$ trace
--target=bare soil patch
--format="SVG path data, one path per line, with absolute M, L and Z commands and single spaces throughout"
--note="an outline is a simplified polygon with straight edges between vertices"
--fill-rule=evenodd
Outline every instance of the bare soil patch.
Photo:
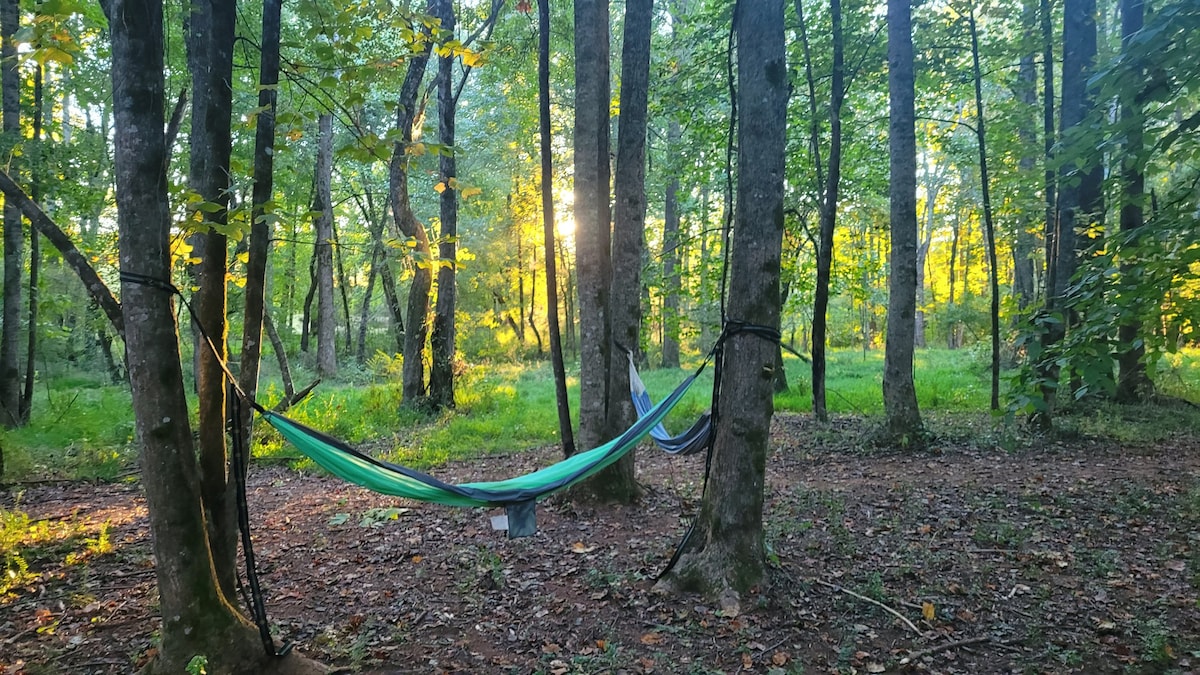
M 778 415 L 768 469 L 769 578 L 735 613 L 699 598 L 656 593 L 653 585 L 698 506 L 704 460 L 642 451 L 638 460 L 647 495 L 639 507 L 587 507 L 554 500 L 539 507 L 537 536 L 512 541 L 489 527 L 489 512 L 420 504 L 379 496 L 324 475 L 260 465 L 250 473 L 250 498 L 260 572 L 275 633 L 305 653 L 350 672 L 403 673 L 1013 673 L 1199 672 L 1200 657 L 1200 438 L 1134 447 L 1083 437 L 1004 452 L 965 435 L 918 454 L 882 453 L 861 448 L 866 423 L 852 418 L 822 424 L 802 415 Z M 128 673 L 153 647 L 157 607 L 144 504 L 137 484 L 40 484 L 0 494 L 0 506 L 73 525 L 76 540 L 24 552 L 37 581 L 0 600 L 0 673 Z M 449 465 L 435 473 L 451 480 L 501 478 L 554 462 L 556 450 L 546 449 Z M 106 528 L 112 552 L 66 558 Z

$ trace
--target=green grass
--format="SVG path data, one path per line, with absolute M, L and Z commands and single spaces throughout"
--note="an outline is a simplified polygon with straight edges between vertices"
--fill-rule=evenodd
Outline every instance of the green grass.
M 133 443 L 134 430 L 130 394 L 126 388 L 107 385 L 107 379 L 74 376 L 57 379 L 35 396 L 31 423 L 26 427 L 0 432 L 0 446 L 5 449 L 6 479 L 33 476 L 64 477 L 78 479 L 112 479 L 122 472 L 135 458 Z
M 432 417 L 403 406 L 393 363 L 373 368 L 375 384 L 338 383 L 321 385 L 313 395 L 287 413 L 293 418 L 374 453 L 419 468 L 430 468 L 450 460 L 517 451 L 559 443 L 554 387 L 549 363 L 475 365 L 456 381 L 457 409 Z M 5 447 L 6 480 L 46 477 L 113 479 L 132 467 L 135 457 L 129 392 L 86 376 L 56 378 L 40 390 L 31 426 L 0 433 L 0 446 Z M 948 420 L 976 419 L 988 410 L 989 390 L 988 354 L 982 350 L 918 350 L 915 363 L 918 400 L 925 415 Z M 1157 406 L 1084 405 L 1060 425 L 1069 432 L 1110 437 L 1123 441 L 1153 441 L 1200 428 L 1200 411 L 1185 406 L 1166 415 Z M 835 350 L 828 356 L 827 405 L 832 414 L 881 415 L 883 351 Z M 1164 358 L 1156 374 L 1165 394 L 1194 401 L 1200 400 L 1200 350 L 1189 350 Z M 791 390 L 776 397 L 776 410 L 800 412 L 811 411 L 810 366 L 789 355 L 784 359 Z M 712 370 L 710 366 L 665 423 L 670 432 L 682 431 L 710 406 Z M 649 370 L 641 374 L 654 400 L 661 400 L 692 370 Z M 298 456 L 264 425 L 257 426 L 261 439 L 255 446 L 256 456 Z M 572 419 L 578 428 L 578 373 L 569 373 Z M 260 390 L 260 399 L 271 402 L 279 398 L 279 385 L 268 382 Z
M 947 412 L 972 412 L 987 411 L 990 399 L 990 361 L 973 350 L 926 349 L 917 351 L 914 362 L 916 391 L 921 410 Z M 839 414 L 878 415 L 883 413 L 882 393 L 883 351 L 835 350 L 827 356 L 826 403 L 829 412 Z M 810 365 L 786 354 L 784 362 L 789 378 L 790 391 L 776 396 L 776 409 L 797 412 L 811 412 L 812 406 Z

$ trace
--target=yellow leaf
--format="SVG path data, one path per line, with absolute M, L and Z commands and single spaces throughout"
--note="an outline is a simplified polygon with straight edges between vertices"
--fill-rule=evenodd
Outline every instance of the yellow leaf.
M 482 189 L 477 187 L 469 187 L 461 191 L 461 196 L 464 200 L 468 199 L 473 196 L 478 195 L 482 193 Z
M 420 156 L 426 154 L 426 147 L 424 143 L 416 142 L 409 145 L 406 151 L 407 154 L 415 156 Z
M 439 182 L 434 186 L 434 190 L 439 194 L 444 192 L 448 188 L 444 182 Z
M 571 552 L 579 554 L 589 553 L 593 551 L 597 548 L 595 545 L 588 546 L 580 542 L 576 542 L 572 545 Z
M 922 614 L 925 620 L 932 621 L 936 615 L 935 607 L 933 603 L 927 602 L 922 602 Z

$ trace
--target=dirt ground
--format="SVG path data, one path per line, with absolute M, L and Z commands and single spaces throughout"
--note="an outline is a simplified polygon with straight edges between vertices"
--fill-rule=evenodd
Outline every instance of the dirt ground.
M 249 497 L 266 604 L 277 638 L 345 672 L 406 673 L 947 673 L 1200 673 L 1200 437 L 1135 447 L 1090 438 L 1026 443 L 1012 452 L 993 447 L 987 425 L 915 455 L 864 449 L 865 422 L 850 418 L 822 425 L 801 414 L 776 417 L 767 488 L 768 579 L 738 607 L 659 592 L 653 585 L 698 506 L 704 458 L 673 458 L 644 449 L 638 459 L 646 498 L 635 508 L 580 508 L 558 499 L 539 507 L 537 535 L 512 541 L 490 527 L 490 511 L 433 506 L 380 496 L 325 476 L 270 465 L 252 468 Z M 52 484 L 20 486 L 0 495 L 3 508 L 17 506 L 42 522 L 70 523 L 76 541 L 25 552 L 36 580 L 0 599 L 0 673 L 128 673 L 152 650 L 158 619 L 144 503 L 137 482 L 118 484 Z M 434 473 L 450 480 L 503 478 L 555 461 L 555 449 L 453 464 Z M 107 532 L 108 547 L 94 545 Z

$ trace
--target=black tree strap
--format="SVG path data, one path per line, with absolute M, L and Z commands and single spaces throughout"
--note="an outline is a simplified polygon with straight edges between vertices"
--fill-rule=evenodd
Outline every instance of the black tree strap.
M 705 466 L 702 485 L 701 500 L 702 506 L 706 496 L 713 459 L 719 421 L 721 388 L 724 365 L 724 352 L 726 341 L 733 336 L 740 334 L 749 334 L 776 344 L 781 344 L 781 333 L 773 327 L 726 319 L 720 335 L 706 359 L 711 358 L 714 362 L 714 380 L 712 392 L 710 416 L 713 431 L 708 437 L 705 452 Z M 686 550 L 699 520 L 699 515 L 693 519 L 666 566 L 657 576 L 656 580 L 665 576 L 674 568 Z
M 210 349 L 227 380 L 227 384 L 234 395 L 229 397 L 230 407 L 228 416 L 231 441 L 231 462 L 235 484 L 237 515 L 246 569 L 247 584 L 250 592 L 248 598 L 244 598 L 262 640 L 267 656 L 282 657 L 292 649 L 292 642 L 285 643 L 283 647 L 277 650 L 272 639 L 253 549 L 246 488 L 247 468 L 250 455 L 249 445 L 242 423 L 244 403 L 260 413 L 265 410 L 241 389 L 212 338 L 207 334 L 196 312 L 177 287 L 168 281 L 122 270 L 120 277 L 123 282 L 153 287 L 178 296 L 188 311 L 201 336 Z

